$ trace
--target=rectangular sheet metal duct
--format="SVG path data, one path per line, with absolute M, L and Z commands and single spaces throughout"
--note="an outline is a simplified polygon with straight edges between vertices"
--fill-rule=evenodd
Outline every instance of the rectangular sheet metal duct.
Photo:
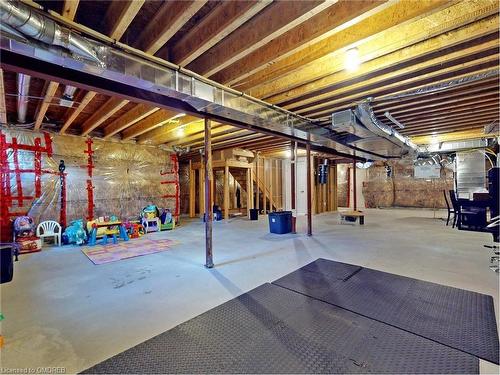
M 89 38 L 78 35 L 78 40 L 85 45 L 86 51 L 92 50 L 92 58 L 79 54 L 72 49 L 68 51 L 31 38 L 23 39 L 2 30 L 0 47 L 2 51 L 2 66 L 18 71 L 29 71 L 70 84 L 133 100 L 145 102 L 165 108 L 169 106 L 203 117 L 207 117 L 236 126 L 288 138 L 303 143 L 310 143 L 313 149 L 322 149 L 326 152 L 352 158 L 355 152 L 360 159 L 381 159 L 376 153 L 358 151 L 324 136 L 324 129 L 318 126 L 311 120 L 243 94 L 169 63 L 162 64 Z M 41 12 L 31 10 L 39 16 L 48 18 Z M 65 26 L 58 26 L 64 31 Z

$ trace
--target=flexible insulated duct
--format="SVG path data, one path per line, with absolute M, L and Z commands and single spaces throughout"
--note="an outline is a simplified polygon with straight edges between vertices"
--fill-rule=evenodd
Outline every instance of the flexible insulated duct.
M 21 33 L 27 36 L 45 43 L 51 45 L 63 47 L 69 50 L 73 53 L 98 62 L 101 62 L 94 47 L 85 39 L 66 28 L 60 26 L 50 19 L 35 11 L 30 7 L 20 2 L 8 0 L 2 0 L 0 3 L 0 21 L 7 24 Z
M 17 105 L 18 123 L 26 123 L 26 117 L 28 105 L 28 99 L 30 83 L 31 76 L 19 73 L 17 76 L 17 85 L 18 89 L 17 98 Z

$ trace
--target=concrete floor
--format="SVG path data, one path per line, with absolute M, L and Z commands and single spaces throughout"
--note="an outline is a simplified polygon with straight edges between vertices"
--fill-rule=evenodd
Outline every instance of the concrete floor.
M 323 214 L 314 217 L 314 237 L 305 237 L 305 218 L 299 218 L 297 235 L 272 235 L 268 233 L 267 217 L 261 217 L 257 223 L 243 219 L 214 223 L 214 261 L 217 267 L 209 271 L 204 268 L 204 228 L 202 222 L 185 220 L 182 226 L 173 231 L 150 234 L 151 238 L 169 237 L 180 242 L 169 251 L 97 266 L 92 264 L 78 247 L 45 248 L 43 252 L 22 256 L 16 265 L 14 281 L 1 286 L 1 310 L 6 317 L 1 326 L 5 342 L 0 359 L 2 368 L 19 368 L 49 366 L 65 367 L 68 372 L 80 371 L 177 325 L 263 283 L 272 281 L 319 257 L 357 264 L 389 272 L 493 295 L 498 318 L 498 276 L 488 268 L 490 253 L 481 245 L 492 241 L 489 234 L 460 231 L 445 226 L 442 220 L 434 218 L 433 211 L 393 209 L 389 210 L 367 210 L 366 226 L 339 225 L 336 214 Z M 481 373 L 499 373 L 499 367 L 481 360 Z

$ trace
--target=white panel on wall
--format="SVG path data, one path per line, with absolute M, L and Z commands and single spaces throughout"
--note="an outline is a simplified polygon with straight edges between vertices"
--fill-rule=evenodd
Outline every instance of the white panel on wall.
M 471 193 L 485 188 L 486 181 L 485 164 L 485 157 L 482 150 L 478 150 L 471 152 L 458 152 L 456 155 L 456 186 L 459 197 L 468 197 Z

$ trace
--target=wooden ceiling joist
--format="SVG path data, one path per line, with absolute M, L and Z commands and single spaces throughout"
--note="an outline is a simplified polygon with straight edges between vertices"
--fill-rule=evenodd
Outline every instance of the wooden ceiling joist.
M 111 38 L 119 41 L 145 2 L 145 0 L 122 0 L 116 1 L 117 0 L 111 2 L 107 11 L 104 19 L 105 33 Z
M 196 134 L 189 136 L 185 137 L 181 137 L 179 140 L 167 143 L 167 146 L 171 146 L 175 144 L 184 145 L 188 145 L 192 142 L 194 142 L 205 139 L 203 134 L 196 133 Z M 238 129 L 234 127 L 229 125 L 221 125 L 223 126 L 213 127 L 211 133 L 212 137 L 218 136 L 218 135 L 237 130 Z
M 109 118 L 112 116 L 129 102 L 128 100 L 124 100 L 114 97 L 110 97 L 106 102 L 106 103 L 95 112 L 82 124 L 82 136 L 86 136 Z
M 376 115 L 382 116 L 385 112 L 390 110 L 390 114 L 396 117 L 402 117 L 414 114 L 422 113 L 424 110 L 426 113 L 435 112 L 451 108 L 455 109 L 477 105 L 488 104 L 498 102 L 499 98 L 499 90 L 489 90 L 481 94 L 473 97 L 463 96 L 446 100 L 440 99 L 431 103 L 423 103 L 420 105 L 417 103 L 393 110 L 388 108 L 384 108 L 374 111 Z
M 472 100 L 484 97 L 498 90 L 498 77 L 493 77 L 488 79 L 474 82 L 467 84 L 451 87 L 447 90 L 443 90 L 435 92 L 424 92 L 420 95 L 403 98 L 377 101 L 374 105 L 374 109 L 376 112 L 381 110 L 393 112 L 407 109 L 415 107 L 416 109 L 431 105 L 439 104 L 446 101 L 462 100 L 467 98 Z
M 472 127 L 484 126 L 498 119 L 498 114 L 494 114 L 490 115 L 464 119 L 463 121 L 454 121 L 446 123 L 439 123 L 431 124 L 427 126 L 420 126 L 408 129 L 403 130 L 400 132 L 404 135 L 410 136 L 426 134 L 432 134 L 435 132 L 439 131 L 443 132 L 444 130 L 448 131 L 468 129 Z
M 313 97 L 300 101 L 301 104 L 295 103 L 286 108 L 301 114 L 301 111 L 317 108 L 321 104 L 327 102 L 331 98 L 349 92 L 353 92 L 357 87 L 367 91 L 373 88 L 381 88 L 392 84 L 392 88 L 397 84 L 410 83 L 414 81 L 420 80 L 424 77 L 429 77 L 433 74 L 438 75 L 448 71 L 452 71 L 456 67 L 465 67 L 466 64 L 473 65 L 478 61 L 485 60 L 490 56 L 497 56 L 499 51 L 498 44 L 498 39 L 454 53 L 448 55 L 440 56 L 412 66 L 398 70 L 395 69 L 384 74 L 378 75 L 374 78 L 362 77 L 356 83 L 350 84 L 344 84 L 340 83 L 325 90 Z
M 142 32 L 136 43 L 136 47 L 150 54 L 154 55 L 179 29 L 205 5 L 206 0 L 185 0 L 183 1 L 167 1 L 164 4 Z
M 137 122 L 145 118 L 150 115 L 159 110 L 159 108 L 150 106 L 145 104 L 137 104 L 136 106 L 115 120 L 109 124 L 104 128 L 104 139 L 107 139 L 131 126 Z
M 62 16 L 68 19 L 69 20 L 74 20 L 79 4 L 79 0 L 65 0 L 63 4 Z
M 378 13 L 364 21 L 344 30 L 321 42 L 329 41 L 324 45 L 312 47 L 279 62 L 257 74 L 255 79 L 248 80 L 246 85 L 238 86 L 238 90 L 246 90 L 250 95 L 265 99 L 278 94 L 329 75 L 337 69 L 343 69 L 345 49 L 354 45 L 358 48 L 361 61 L 370 60 L 398 50 L 432 37 L 452 30 L 482 18 L 490 16 L 496 13 L 496 6 L 491 2 L 462 2 L 427 16 L 421 17 L 432 10 L 441 9 L 452 2 L 436 1 L 406 1 L 398 2 L 383 12 Z M 294 56 L 295 60 L 279 70 L 279 66 Z M 412 22 L 401 23 L 412 19 L 417 19 Z M 310 52 L 304 56 L 300 55 L 305 51 Z M 271 71 L 273 74 L 264 74 Z
M 405 126 L 404 130 L 409 132 L 415 129 L 425 129 L 432 128 L 438 126 L 450 124 L 454 125 L 460 122 L 479 120 L 481 120 L 498 117 L 499 112 L 498 108 L 492 110 L 490 109 L 485 112 L 476 112 L 465 115 L 451 116 L 446 116 L 417 121 L 409 122 Z
M 254 133 L 248 130 L 236 128 L 233 126 L 228 125 L 224 125 L 219 127 L 217 131 L 212 131 L 212 145 L 214 145 L 229 138 L 228 139 L 241 137 L 242 134 Z M 179 145 L 184 147 L 188 146 L 192 147 L 203 146 L 204 141 L 204 137 L 198 134 L 190 137 L 183 137 L 177 140 L 173 141 L 167 143 L 167 146 Z
M 177 112 L 172 110 L 161 109 L 146 117 L 140 121 L 129 127 L 122 132 L 122 140 L 127 140 L 139 136 L 152 130 L 163 125 L 177 115 Z
M 197 117 L 186 115 L 175 119 L 175 122 L 166 123 L 159 126 L 139 135 L 138 143 L 147 143 L 156 145 L 165 143 L 173 139 L 177 139 L 181 137 L 181 135 L 177 133 L 178 129 L 182 127 L 186 130 L 186 127 L 192 128 L 191 131 L 194 132 L 200 131 L 204 129 L 203 122 Z M 216 123 L 211 124 L 213 129 L 220 125 Z M 192 132 L 184 132 L 183 130 L 182 135 L 188 135 Z
M 291 2 L 285 1 L 274 2 L 219 43 L 188 65 L 188 68 L 199 74 L 209 77 L 235 62 L 243 58 L 255 50 L 263 46 L 267 43 L 332 5 L 332 2 L 321 0 L 311 0 L 307 1 L 295 1 Z
M 488 119 L 483 122 L 474 121 L 470 122 L 463 122 L 457 125 L 443 126 L 432 128 L 418 129 L 404 134 L 407 136 L 413 137 L 418 136 L 428 135 L 430 134 L 434 135 L 446 133 L 466 129 L 470 130 L 475 129 L 484 129 L 484 126 L 495 120 L 493 119 Z
M 216 81 L 225 84 L 232 85 L 276 62 L 302 49 L 327 37 L 335 32 L 345 28 L 347 23 L 352 24 L 358 22 L 383 9 L 387 6 L 388 2 L 381 0 L 371 0 L 349 1 L 341 0 L 292 29 L 271 41 L 260 48 L 247 55 L 245 59 L 232 65 L 217 73 L 212 78 Z
M 392 72 L 396 74 L 403 74 L 427 67 L 439 64 L 449 59 L 475 55 L 490 48 L 498 47 L 498 16 L 490 22 L 481 22 L 480 28 L 473 24 L 435 37 L 363 63 L 355 73 L 346 71 L 340 64 L 338 71 L 325 77 L 266 99 L 274 104 L 290 108 L 301 106 L 315 101 L 316 97 L 321 98 L 326 96 L 328 92 L 337 87 L 370 79 L 380 79 L 384 76 L 390 76 Z M 484 37 L 489 31 L 492 37 L 483 42 Z M 457 46 L 465 44 L 464 49 L 454 50 Z M 468 47 L 467 42 L 473 45 Z
M 5 100 L 5 86 L 4 82 L 3 69 L 0 69 L 0 123 L 3 124 L 7 124 L 7 110 Z
M 231 132 L 218 135 L 213 138 L 213 145 L 219 144 L 236 140 L 242 141 L 257 134 L 253 131 L 244 129 L 239 129 L 235 128 L 235 130 Z M 204 146 L 204 142 L 199 141 L 188 144 L 192 149 L 201 148 Z
M 471 106 L 459 107 L 453 107 L 444 109 L 440 111 L 422 111 L 405 116 L 398 116 L 392 115 L 395 119 L 404 124 L 411 123 L 417 120 L 425 120 L 425 121 L 442 117 L 450 118 L 464 114 L 472 114 L 483 113 L 483 112 L 498 108 L 498 97 L 494 100 L 486 103 L 482 103 Z
M 449 68 L 436 72 L 413 77 L 400 82 L 391 83 L 387 85 L 375 85 L 367 86 L 359 85 L 354 90 L 351 86 L 348 91 L 344 90 L 340 90 L 336 91 L 336 95 L 325 101 L 321 101 L 317 104 L 311 106 L 302 110 L 297 110 L 297 113 L 315 118 L 329 115 L 333 112 L 344 106 L 350 106 L 354 102 L 370 97 L 383 99 L 384 96 L 389 96 L 401 94 L 431 85 L 451 81 L 449 80 L 458 79 L 497 68 L 499 64 L 498 55 L 493 55 Z
M 215 8 L 204 18 L 175 44 L 171 49 L 170 60 L 175 63 L 181 66 L 185 66 L 218 43 L 243 24 L 249 20 L 273 1 L 271 0 L 266 0 L 262 1 L 229 1 L 223 2 Z
M 85 94 L 85 95 L 82 100 L 77 107 L 71 113 L 64 123 L 61 129 L 60 130 L 60 134 L 65 134 L 67 130 L 78 116 L 85 108 L 90 102 L 97 94 L 96 92 L 90 91 Z
M 418 145 L 426 145 L 438 142 L 439 143 L 449 141 L 457 141 L 489 137 L 495 137 L 495 134 L 485 134 L 483 128 L 479 128 L 467 130 L 452 132 L 443 133 L 439 135 L 431 135 L 411 137 L 413 142 Z
M 34 130 L 36 131 L 40 129 L 43 120 L 51 102 L 52 101 L 59 86 L 59 83 L 52 81 L 48 83 L 44 98 L 39 108 L 35 119 Z

